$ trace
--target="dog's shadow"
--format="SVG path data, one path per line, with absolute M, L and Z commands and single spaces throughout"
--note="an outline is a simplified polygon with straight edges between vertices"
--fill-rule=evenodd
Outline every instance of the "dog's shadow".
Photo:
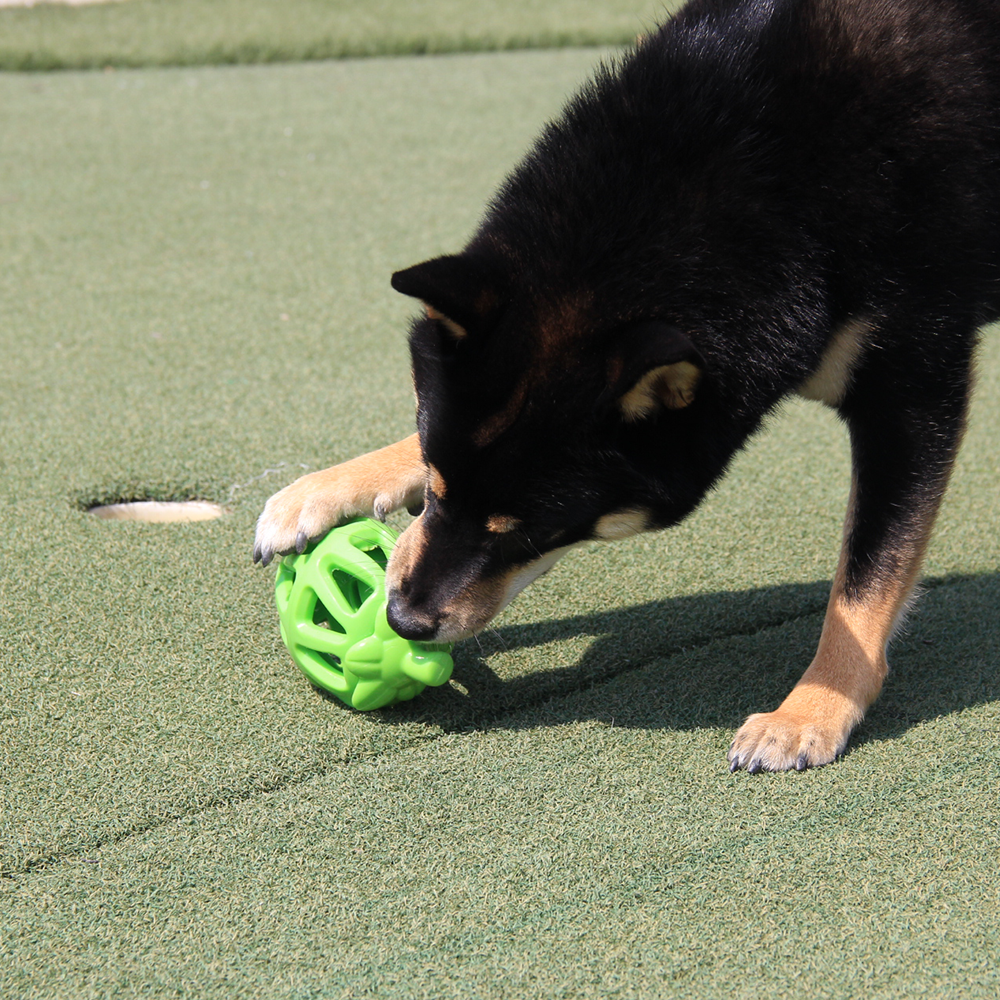
M 692 596 L 530 624 L 504 626 L 457 646 L 451 684 L 425 691 L 415 700 L 372 714 L 380 723 L 392 725 L 404 720 L 437 725 L 449 732 L 531 728 L 595 719 L 627 727 L 648 729 L 735 728 L 749 712 L 770 710 L 780 702 L 812 659 L 830 584 L 815 582 Z M 895 737 L 920 721 L 1000 698 L 1000 683 L 995 666 L 1000 656 L 1000 630 L 993 624 L 1000 599 L 1000 573 L 925 579 L 923 596 L 890 650 L 891 673 L 881 697 L 853 743 Z

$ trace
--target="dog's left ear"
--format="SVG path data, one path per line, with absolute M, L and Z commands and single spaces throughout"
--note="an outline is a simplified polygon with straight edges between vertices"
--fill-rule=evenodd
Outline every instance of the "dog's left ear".
M 435 258 L 393 274 L 391 281 L 392 287 L 403 294 L 419 299 L 423 302 L 429 316 L 443 325 L 457 341 L 463 340 L 469 332 L 481 327 L 497 308 L 499 301 L 496 279 L 482 262 L 471 256 L 462 254 Z
M 663 408 L 675 410 L 682 409 L 691 404 L 704 367 L 701 356 L 686 334 L 678 328 L 659 321 L 648 321 L 636 325 L 625 332 L 620 339 L 612 361 L 612 385 L 619 410 L 626 421 L 636 422 L 651 416 Z

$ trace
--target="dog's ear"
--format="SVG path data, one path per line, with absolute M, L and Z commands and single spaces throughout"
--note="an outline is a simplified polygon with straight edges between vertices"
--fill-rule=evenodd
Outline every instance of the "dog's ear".
M 500 299 L 497 280 L 480 261 L 465 255 L 438 257 L 393 274 L 391 282 L 393 288 L 403 294 L 422 300 L 430 318 L 438 320 L 458 342 L 483 325 L 497 309 Z
M 630 328 L 620 337 L 612 362 L 612 388 L 619 410 L 626 421 L 636 422 L 649 417 L 663 408 L 675 410 L 685 408 L 693 402 L 703 369 L 703 361 L 690 339 L 678 328 L 659 321 L 646 321 Z

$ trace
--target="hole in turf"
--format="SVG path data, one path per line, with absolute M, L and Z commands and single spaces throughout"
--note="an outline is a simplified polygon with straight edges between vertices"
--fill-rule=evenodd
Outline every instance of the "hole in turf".
M 215 519 L 223 515 L 225 511 L 220 505 L 207 501 L 162 501 L 146 500 L 104 504 L 96 504 L 88 507 L 87 512 L 93 516 L 103 520 L 129 521 L 149 523 L 172 523 L 205 521 Z

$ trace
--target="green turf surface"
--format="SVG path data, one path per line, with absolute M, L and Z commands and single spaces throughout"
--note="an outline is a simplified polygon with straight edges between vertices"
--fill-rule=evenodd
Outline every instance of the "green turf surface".
M 680 6 L 678 0 L 406 0 L 130 0 L 126 2 L 77 7 L 46 3 L 27 9 L 0 9 L 0 70 L 41 70 L 106 67 L 276 62 L 361 56 L 435 53 L 590 45 L 625 45 L 660 21 L 665 10 Z
M 588 50 L 274 66 L 0 76 L 5 156 L 0 161 L 0 299 L 3 303 L 0 437 L 0 997 L 335 997 L 995 997 L 1000 988 L 997 657 L 1000 336 L 984 339 L 977 404 L 928 562 L 928 592 L 893 649 L 889 685 L 842 762 L 808 774 L 729 776 L 723 754 L 743 714 L 775 705 L 807 663 L 818 634 L 849 484 L 843 429 L 819 406 L 794 401 L 778 415 L 706 506 L 677 531 L 573 553 L 499 619 L 497 633 L 458 646 L 454 683 L 389 712 L 359 715 L 312 691 L 281 649 L 268 572 L 248 562 L 254 521 L 266 497 L 296 475 L 408 434 L 413 416 L 403 330 L 411 308 L 387 287 L 391 270 L 459 246 L 504 170 L 598 59 Z M 159 527 L 94 521 L 80 509 L 94 499 L 190 497 L 222 501 L 232 512 L 219 522 Z

